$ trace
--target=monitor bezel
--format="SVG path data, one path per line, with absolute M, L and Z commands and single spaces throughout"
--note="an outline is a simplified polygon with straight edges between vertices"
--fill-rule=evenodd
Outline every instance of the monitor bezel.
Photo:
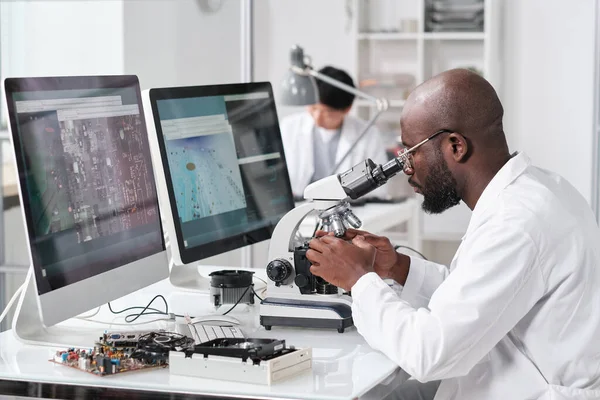
M 55 289 L 40 294 L 40 283 L 43 278 L 41 266 L 37 257 L 34 257 L 31 242 L 35 233 L 29 199 L 23 192 L 27 187 L 25 169 L 16 113 L 16 105 L 13 98 L 15 92 L 67 90 L 130 88 L 135 90 L 137 103 L 140 108 L 140 116 L 143 126 L 147 130 L 139 82 L 136 75 L 108 75 L 106 76 L 67 76 L 12 78 L 4 79 L 11 134 L 10 134 L 18 175 L 19 193 L 27 234 L 26 240 L 35 279 L 40 308 L 45 324 L 49 326 L 163 279 L 167 278 L 169 274 L 163 227 L 159 220 L 157 224 L 160 231 L 161 245 L 155 252 L 135 261 L 126 264 L 110 267 L 99 271 L 95 269 L 89 276 Z M 97 296 L 82 296 L 82 293 L 89 293 L 91 289 Z M 158 215 L 161 215 L 157 198 L 156 203 Z M 158 197 L 158 189 L 154 178 L 155 188 Z M 118 280 L 126 277 L 126 282 Z M 102 287 L 100 291 L 92 289 Z M 78 301 L 71 301 L 78 296 Z
M 149 98 L 160 155 L 169 201 L 170 213 L 169 217 L 172 221 L 176 237 L 176 244 L 181 262 L 187 264 L 266 240 L 270 239 L 276 224 L 270 224 L 264 227 L 219 240 L 188 248 L 184 247 L 183 234 L 178 215 L 177 207 L 165 144 L 163 137 L 160 116 L 158 110 L 158 101 L 162 100 L 231 95 L 236 95 L 259 92 L 267 92 L 271 101 L 272 112 L 277 116 L 276 106 L 270 82 L 254 82 L 250 83 L 225 84 L 197 86 L 161 88 L 153 88 L 149 90 Z M 287 189 L 289 194 L 288 211 L 295 207 L 288 170 L 282 141 L 281 157 L 284 164 Z M 276 128 L 281 140 L 281 132 L 278 119 L 276 118 Z

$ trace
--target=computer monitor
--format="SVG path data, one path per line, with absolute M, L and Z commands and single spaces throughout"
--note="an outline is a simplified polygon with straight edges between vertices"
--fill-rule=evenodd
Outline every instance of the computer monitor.
M 136 76 L 89 76 L 77 77 L 11 78 L 5 80 L 5 85 L 15 158 L 19 177 L 19 190 L 32 265 L 29 276 L 30 280 L 20 303 L 19 314 L 14 320 L 15 333 L 25 340 L 40 336 L 40 328 L 50 326 L 168 277 L 168 264 L 160 218 L 159 208 L 139 84 Z M 64 343 L 58 334 L 51 342 Z
M 171 271 L 171 282 L 180 288 L 205 289 L 208 282 L 199 275 L 194 261 L 269 239 L 278 221 L 294 207 L 294 203 L 271 85 L 267 82 L 255 83 L 149 89 L 143 95 L 152 152 L 165 225 L 170 241 L 170 248 L 174 265 Z

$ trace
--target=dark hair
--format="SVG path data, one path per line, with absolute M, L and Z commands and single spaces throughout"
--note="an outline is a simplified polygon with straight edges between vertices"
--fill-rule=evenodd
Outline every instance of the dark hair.
M 355 95 L 333 86 L 321 80 L 316 79 L 320 103 L 337 110 L 344 110 L 350 107 L 354 101 Z M 325 75 L 350 86 L 355 87 L 354 83 L 349 74 L 342 70 L 330 66 L 326 66 L 319 70 L 319 72 Z

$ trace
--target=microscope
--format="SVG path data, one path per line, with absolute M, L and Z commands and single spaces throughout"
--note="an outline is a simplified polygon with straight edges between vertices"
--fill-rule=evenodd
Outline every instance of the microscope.
M 350 208 L 349 199 L 355 200 L 383 185 L 392 177 L 402 170 L 406 161 L 406 152 L 382 165 L 377 165 L 370 158 L 342 173 L 324 178 L 309 185 L 304 192 L 304 197 L 307 201 L 288 212 L 275 227 L 269 247 L 269 262 L 266 269 L 269 280 L 266 297 L 260 304 L 260 322 L 268 331 L 273 326 L 280 326 L 337 329 L 339 333 L 343 333 L 345 329 L 353 325 L 351 307 L 352 301 L 350 295 L 319 277 L 314 276 L 310 271 L 310 261 L 305 257 L 309 242 L 299 243 L 296 238 L 302 220 L 311 212 L 317 213 L 321 230 L 332 232 L 338 237 L 343 237 L 347 228 L 359 228 L 362 224 Z

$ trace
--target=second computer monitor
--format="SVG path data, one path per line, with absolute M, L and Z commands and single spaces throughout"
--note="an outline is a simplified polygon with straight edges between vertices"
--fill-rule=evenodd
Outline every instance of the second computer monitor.
M 271 238 L 276 223 L 294 206 L 290 183 L 273 95 L 270 83 L 238 84 L 151 89 L 143 94 L 147 113 L 152 113 L 153 124 L 149 124 L 151 144 L 159 185 L 163 192 L 159 194 L 165 213 L 164 217 L 171 239 L 171 249 L 175 264 L 185 264 Z

